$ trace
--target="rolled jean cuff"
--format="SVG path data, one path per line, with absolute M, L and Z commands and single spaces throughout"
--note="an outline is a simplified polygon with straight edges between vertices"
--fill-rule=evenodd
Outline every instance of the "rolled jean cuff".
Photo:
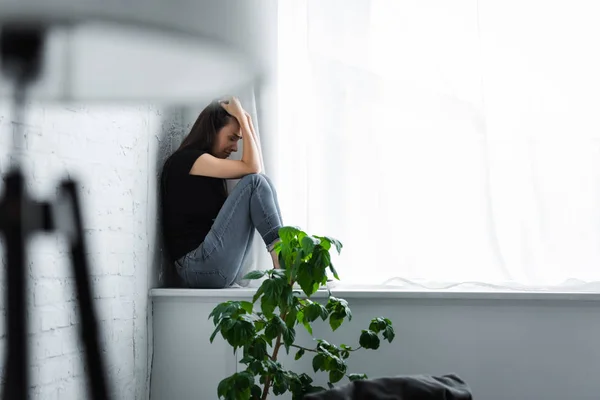
M 267 232 L 263 238 L 265 242 L 267 245 L 266 247 L 268 252 L 272 251 L 276 243 L 280 240 L 278 232 L 279 228 L 275 228 L 268 232 Z

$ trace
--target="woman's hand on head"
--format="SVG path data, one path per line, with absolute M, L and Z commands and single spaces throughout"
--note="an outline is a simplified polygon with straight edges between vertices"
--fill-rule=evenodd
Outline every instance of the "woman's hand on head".
M 246 119 L 246 113 L 241 104 L 241 103 L 237 97 L 230 97 L 220 101 L 220 105 L 231 115 L 240 121 L 240 122 Z
M 244 117 L 251 126 L 252 123 L 252 119 L 250 114 L 246 111 L 244 111 Z

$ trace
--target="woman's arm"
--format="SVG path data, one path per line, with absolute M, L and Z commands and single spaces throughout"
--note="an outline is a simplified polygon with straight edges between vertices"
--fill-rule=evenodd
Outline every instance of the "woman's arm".
M 257 147 L 258 155 L 258 159 L 261 170 L 264 169 L 262 154 L 262 151 L 259 140 L 254 128 L 253 123 L 251 116 L 248 112 L 244 112 L 247 120 L 253 137 L 256 145 Z
M 253 125 L 250 116 L 243 108 L 240 116 L 236 116 L 240 125 L 243 143 L 242 156 L 242 161 L 251 166 L 255 173 L 260 173 L 262 169 L 261 156 Z
M 253 133 L 253 128 L 247 116 L 238 99 L 234 97 L 225 102 L 221 102 L 221 106 L 232 116 L 238 121 L 243 142 L 242 156 L 241 160 L 231 160 L 219 158 L 207 153 L 201 155 L 195 162 L 190 170 L 190 174 L 226 179 L 237 179 L 249 174 L 257 173 L 261 173 L 261 162 L 257 142 Z

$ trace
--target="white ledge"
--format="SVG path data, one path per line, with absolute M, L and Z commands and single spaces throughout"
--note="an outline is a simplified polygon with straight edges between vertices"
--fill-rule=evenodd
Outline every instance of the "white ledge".
M 335 288 L 330 290 L 333 296 L 348 299 L 426 299 L 465 300 L 517 300 L 550 301 L 600 301 L 600 293 L 582 292 L 539 292 L 515 291 L 409 291 L 394 289 L 375 289 L 367 290 Z M 150 298 L 197 298 L 235 300 L 252 298 L 257 288 L 198 289 L 180 289 L 156 288 L 149 291 Z M 327 290 L 320 290 L 310 298 L 327 298 Z

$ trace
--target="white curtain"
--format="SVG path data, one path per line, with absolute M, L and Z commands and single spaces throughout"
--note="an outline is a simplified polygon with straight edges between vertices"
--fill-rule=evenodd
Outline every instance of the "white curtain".
M 298 225 L 312 234 L 335 236 L 345 245 L 341 256 L 333 258 L 344 284 L 458 289 L 513 288 L 536 290 L 598 290 L 595 282 L 600 281 L 600 116 L 600 8 L 594 0 L 543 0 L 284 0 L 279 2 L 278 151 L 276 158 L 279 192 L 286 224 Z

